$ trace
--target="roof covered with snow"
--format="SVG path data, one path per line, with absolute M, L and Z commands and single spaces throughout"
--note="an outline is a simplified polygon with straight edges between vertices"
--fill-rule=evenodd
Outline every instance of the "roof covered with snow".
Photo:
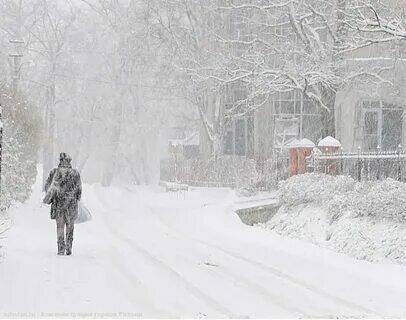
M 287 144 L 287 145 L 289 148 L 293 148 L 297 147 L 297 146 L 300 142 L 299 140 L 295 139 L 292 140 L 292 141 Z
M 327 136 L 318 143 L 318 146 L 321 147 L 341 147 L 341 142 L 336 139 L 330 136 Z
M 310 140 L 306 138 L 299 140 L 295 139 L 290 143 L 288 145 L 289 148 L 314 148 L 315 146 L 315 144 Z

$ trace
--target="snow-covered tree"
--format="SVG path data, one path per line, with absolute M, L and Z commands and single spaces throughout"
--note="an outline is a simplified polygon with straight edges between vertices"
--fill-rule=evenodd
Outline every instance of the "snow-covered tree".
M 170 2 L 148 1 L 147 7 L 150 14 L 148 22 L 157 38 L 161 38 L 170 50 L 172 67 L 180 74 L 181 85 L 196 104 L 201 114 L 201 121 L 212 144 L 212 153 L 218 153 L 223 131 L 229 119 L 249 113 L 263 105 L 277 93 L 297 90 L 316 102 L 323 117 L 324 135 L 334 135 L 334 116 L 335 94 L 338 90 L 353 83 L 371 83 L 379 85 L 389 83 L 384 74 L 388 67 L 370 62 L 351 69 L 346 62 L 347 52 L 375 43 L 390 41 L 400 37 L 403 29 L 400 16 L 394 14 L 393 7 L 374 1 L 330 0 L 286 1 L 237 0 L 231 1 L 212 0 L 204 1 L 179 0 Z M 240 87 L 247 92 L 242 98 L 229 99 L 229 87 Z M 382 38 L 382 34 L 390 34 L 389 38 Z M 229 106 L 224 111 L 225 103 Z
M 3 112 L 3 142 L 2 159 L 0 209 L 3 210 L 9 207 L 15 201 L 25 201 L 31 193 L 31 188 L 35 180 L 37 173 L 37 160 L 41 135 L 40 137 L 41 122 L 37 108 L 28 102 L 24 96 L 20 94 L 12 94 L 11 88 L 4 84 L 0 86 L 0 102 Z

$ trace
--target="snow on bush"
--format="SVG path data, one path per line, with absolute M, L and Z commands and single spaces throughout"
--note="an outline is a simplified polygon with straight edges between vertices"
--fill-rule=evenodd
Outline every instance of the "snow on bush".
M 325 242 L 325 246 L 330 248 L 335 251 L 341 252 L 363 260 L 384 262 L 388 260 L 394 262 L 404 264 L 406 263 L 406 225 L 390 220 L 379 220 L 366 217 L 345 217 L 337 222 L 331 230 L 331 236 L 329 241 Z
M 383 219 L 379 219 L 368 217 L 355 217 L 348 214 L 342 215 L 340 219 L 330 224 L 328 210 L 319 206 L 307 205 L 300 205 L 292 208 L 282 207 L 274 217 L 268 222 L 264 224 L 258 224 L 259 227 L 274 231 L 279 234 L 293 238 L 308 241 L 319 246 L 331 249 L 331 250 L 349 255 L 359 259 L 375 262 L 385 262 L 389 261 L 402 264 L 406 264 L 406 224 L 401 224 L 393 220 Z
M 279 191 L 280 203 L 287 207 L 295 206 L 302 204 L 314 203 L 326 207 L 329 211 L 332 222 L 337 219 L 346 212 L 351 212 L 351 214 L 357 217 L 367 216 L 391 219 L 402 222 L 406 222 L 406 184 L 389 178 L 382 181 L 372 181 L 358 182 L 350 177 L 344 176 L 335 176 L 320 174 L 308 173 L 310 174 L 297 175 L 279 183 Z
M 383 261 L 388 260 L 398 263 L 406 263 L 406 184 L 392 180 L 357 182 L 348 177 L 317 174 L 306 174 L 295 176 L 281 183 L 279 192 L 280 196 L 281 207 L 278 212 L 268 223 L 259 225 L 261 227 L 272 230 L 280 234 L 309 241 L 318 245 L 362 259 L 370 261 Z
M 302 205 L 294 207 L 281 207 L 276 215 L 267 223 L 259 225 L 268 229 L 273 230 L 280 234 L 287 235 L 296 238 L 313 242 L 314 243 L 318 243 L 326 240 L 329 223 L 325 211 L 316 206 L 310 205 L 311 206 Z
M 34 184 L 37 172 L 36 167 L 40 136 L 40 130 L 41 122 L 39 116 L 34 106 L 29 105 L 25 99 L 19 95 L 13 96 L 8 93 L 7 87 L 3 87 L 0 91 L 0 103 L 3 108 L 3 146 L 2 161 L 1 184 L 0 209 L 0 216 L 5 209 L 8 209 L 13 202 L 22 202 L 26 200 L 31 192 L 31 186 Z
M 312 173 L 306 173 L 308 174 L 297 175 L 279 183 L 279 196 L 281 204 L 287 206 L 295 206 L 301 204 L 312 203 L 316 203 L 320 204 L 324 203 L 335 195 L 344 193 L 353 189 L 356 182 L 351 178 L 346 176 L 338 176 L 336 177 L 328 175 Z
M 351 212 L 354 216 L 361 217 L 370 217 L 385 218 L 401 222 L 406 222 L 406 184 L 391 179 L 387 179 L 383 181 L 378 181 L 364 182 L 355 184 L 354 189 L 341 195 L 335 197 L 328 201 L 328 210 L 337 214 L 347 211 Z

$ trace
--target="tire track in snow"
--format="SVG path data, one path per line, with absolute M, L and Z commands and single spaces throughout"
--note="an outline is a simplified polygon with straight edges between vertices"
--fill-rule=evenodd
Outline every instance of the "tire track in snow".
M 202 291 L 194 285 L 188 281 L 180 274 L 175 270 L 140 246 L 135 242 L 127 237 L 121 235 L 114 226 L 106 221 L 104 215 L 103 216 L 106 225 L 115 236 L 122 241 L 128 244 L 131 249 L 141 254 L 147 260 L 154 265 L 160 267 L 166 271 L 175 278 L 178 282 L 182 283 L 183 287 L 199 300 L 204 302 L 206 304 L 211 308 L 224 315 L 228 317 L 232 316 L 233 314 L 230 310 L 221 305 L 215 300 Z M 104 213 L 108 212 L 100 207 L 100 208 Z M 105 204 L 107 203 L 102 200 Z
M 296 313 L 295 317 L 303 318 L 310 318 L 315 316 L 310 314 L 306 311 L 298 307 L 293 306 L 292 304 L 288 304 L 278 296 L 273 293 L 267 288 L 256 283 L 248 278 L 236 273 L 229 268 L 222 266 L 221 267 L 214 269 L 217 274 L 231 278 L 235 281 L 243 284 L 256 293 L 271 300 L 275 305 L 291 313 Z M 198 243 L 203 246 L 214 248 L 209 245 L 198 240 L 188 236 L 184 233 L 176 230 L 176 229 L 171 227 L 166 223 L 156 214 L 153 215 L 157 216 L 162 225 L 172 232 L 171 236 L 180 240 L 191 240 Z M 320 311 L 320 317 L 331 317 L 331 313 Z M 183 239 L 179 237 L 179 233 L 183 235 Z M 240 260 L 233 257 L 231 257 L 235 260 Z M 274 273 L 271 277 L 275 278 Z M 285 278 L 281 280 L 286 281 Z M 322 309 L 328 309 L 326 307 Z M 215 247 L 214 249 L 218 251 Z M 177 234 L 172 233 L 176 232 Z M 227 254 L 229 256 L 231 255 Z M 268 274 L 270 273 L 266 272 Z M 281 278 L 277 277 L 279 279 Z
M 198 298 L 215 305 L 215 309 L 220 311 L 227 316 L 233 315 L 233 312 L 223 306 L 203 292 L 194 285 L 184 279 L 185 278 L 166 263 L 163 262 L 144 248 L 129 238 L 118 234 L 116 229 L 109 224 L 107 225 L 113 233 L 119 238 L 127 243 L 131 248 L 135 247 L 138 251 L 143 253 L 145 257 L 155 264 L 157 263 L 170 271 L 177 279 L 182 281 L 185 287 L 194 294 Z M 309 317 L 305 310 L 287 304 L 279 298 L 280 297 L 272 293 L 267 289 L 239 275 L 238 276 L 222 271 L 221 274 L 233 279 L 235 281 L 245 285 L 257 294 L 264 297 L 273 303 L 273 304 L 281 309 L 286 311 L 290 314 L 294 314 L 298 317 Z M 166 224 L 164 224 L 159 220 L 161 224 L 168 228 Z M 147 208 L 152 212 L 154 211 L 150 208 Z M 178 239 L 181 239 L 177 236 Z
M 338 303 L 352 310 L 360 312 L 364 315 L 382 318 L 383 316 L 375 311 L 332 294 L 326 291 L 288 274 L 283 272 L 278 269 L 257 261 L 245 257 L 239 254 L 222 248 L 214 244 L 212 244 L 190 236 L 183 232 L 171 226 L 160 217 L 159 214 L 154 213 L 161 223 L 177 234 L 181 235 L 185 238 L 199 243 L 203 245 L 214 249 L 234 258 L 234 259 L 242 261 L 284 280 L 289 282 L 294 285 L 305 289 L 313 293 L 322 297 L 327 298 L 336 303 Z M 150 208 L 151 212 L 155 212 L 153 208 Z
M 233 314 L 230 310 L 221 305 L 215 300 L 202 291 L 193 284 L 185 279 L 181 274 L 164 262 L 162 261 L 132 240 L 130 238 L 119 235 L 115 227 L 110 227 L 111 231 L 120 239 L 128 244 L 130 248 L 139 253 L 147 260 L 156 266 L 159 266 L 172 276 L 179 282 L 194 296 L 200 300 L 206 303 L 208 306 L 226 316 L 232 316 Z
M 161 223 L 177 235 L 181 235 L 185 238 L 201 244 L 207 247 L 212 248 L 237 260 L 242 261 L 248 264 L 264 271 L 269 274 L 286 281 L 297 287 L 304 289 L 324 298 L 328 299 L 337 304 L 344 306 L 349 309 L 368 316 L 383 317 L 375 311 L 332 294 L 326 291 L 308 283 L 300 279 L 294 277 L 266 264 L 247 258 L 235 252 L 226 250 L 216 245 L 195 238 L 171 226 L 162 219 L 155 211 L 161 210 L 158 208 L 153 208 L 149 206 L 147 207 Z M 186 281 L 182 276 L 166 264 L 161 261 L 159 262 L 168 269 L 168 267 L 178 275 L 182 279 Z M 100 199 L 106 204 L 106 199 Z M 116 233 L 118 237 L 122 238 L 121 236 Z M 135 242 L 135 246 L 140 247 Z M 131 241 L 128 238 L 126 242 Z M 149 253 L 145 249 L 145 253 Z M 231 314 L 231 311 L 226 314 Z M 152 257 L 157 259 L 156 257 L 152 256 Z M 291 308 L 289 311 L 293 311 Z
M 140 288 L 141 285 L 147 291 L 148 291 L 142 283 L 142 281 L 126 266 L 120 261 L 121 255 L 119 255 L 118 250 L 114 246 L 111 252 L 113 257 L 109 261 L 110 266 L 118 272 L 120 279 L 124 280 L 126 286 L 130 286 L 135 289 Z M 133 296 L 133 292 L 129 292 L 126 289 L 131 300 L 134 304 L 142 302 L 141 303 L 148 308 L 151 313 L 153 312 L 157 315 L 161 315 L 163 314 L 168 315 L 171 317 L 176 317 L 171 312 L 157 308 L 154 300 L 148 297 L 142 295 L 141 299 L 135 300 Z M 99 212 L 105 213 L 97 216 L 102 218 L 104 227 L 115 235 L 115 237 L 121 239 L 118 235 L 117 230 L 112 230 L 110 222 L 106 219 L 107 210 L 105 206 L 102 206 L 98 204 L 92 208 L 98 208 L 94 211 Z M 107 203 L 97 195 L 100 201 L 107 205 Z
M 272 293 L 267 289 L 259 285 L 240 275 L 232 275 L 232 272 L 228 273 L 224 271 L 218 272 L 218 269 L 217 274 L 221 273 L 224 279 L 224 275 L 231 278 L 235 281 L 245 285 L 257 294 L 266 298 L 279 308 L 286 311 L 291 314 L 295 314 L 296 317 L 310 317 L 307 312 L 297 307 L 291 305 L 286 304 L 280 297 Z M 125 240 L 129 241 L 131 246 L 136 246 L 141 249 L 139 245 L 134 243 L 134 241 L 128 238 Z M 165 267 L 169 268 L 174 271 L 175 270 L 166 263 L 160 262 L 165 265 Z M 234 312 L 228 311 L 227 315 L 232 315 Z M 183 280 L 185 278 L 175 271 Z M 184 240 L 175 235 L 172 236 L 182 240 Z M 151 255 L 153 258 L 159 260 L 155 256 Z M 143 250 L 149 254 L 148 250 L 142 249 Z M 195 289 L 196 287 L 194 284 L 193 286 Z M 199 289 L 200 293 L 202 291 Z M 214 300 L 211 298 L 212 302 Z
M 120 277 L 127 286 L 130 285 L 133 289 L 138 289 L 142 287 L 142 283 L 140 279 L 134 275 L 134 273 L 129 270 L 123 263 L 119 263 L 120 259 L 119 260 L 120 255 L 118 253 L 116 248 L 113 248 L 112 254 L 114 258 L 110 263 L 111 266 L 117 270 Z M 158 315 L 165 314 L 170 316 L 168 317 L 176 317 L 172 314 L 169 311 L 157 309 L 155 305 L 150 298 L 145 296 L 145 294 L 141 296 L 141 301 L 134 299 L 133 295 L 133 291 L 127 291 L 129 296 L 131 300 L 134 304 L 141 302 L 142 306 L 146 306 L 152 314 Z M 146 288 L 143 289 L 146 290 Z
M 222 266 L 212 270 L 223 277 L 230 278 L 234 281 L 243 285 L 248 289 L 256 294 L 265 298 L 273 304 L 281 309 L 287 311 L 290 315 L 294 314 L 295 317 L 306 318 L 312 317 L 307 311 L 302 309 L 291 304 L 287 304 L 281 297 L 273 293 L 267 288 L 256 283 L 240 274 L 237 274 L 229 268 Z M 170 235 L 182 242 L 180 243 L 185 243 L 185 240 L 192 240 L 196 242 L 195 240 L 184 236 L 182 238 L 177 234 L 173 234 L 177 231 L 170 227 L 156 214 L 152 208 L 149 208 L 152 213 L 158 218 L 158 220 L 167 230 L 172 231 Z
M 214 272 L 220 275 L 224 278 L 224 276 L 232 279 L 236 282 L 245 285 L 248 289 L 265 298 L 272 302 L 273 305 L 277 306 L 286 311 L 290 313 L 295 313 L 290 317 L 303 318 L 311 318 L 312 316 L 305 311 L 300 308 L 296 307 L 291 304 L 286 304 L 281 298 L 270 291 L 266 288 L 253 282 L 249 278 L 245 277 L 240 274 L 236 275 L 231 269 L 223 266 L 212 269 Z
M 231 256 L 236 259 L 246 262 L 263 270 L 287 281 L 299 287 L 306 289 L 311 292 L 320 296 L 327 298 L 348 308 L 354 310 L 361 313 L 366 316 L 372 316 L 382 318 L 383 316 L 373 310 L 369 309 L 365 307 L 329 293 L 324 290 L 307 283 L 302 280 L 298 279 L 279 270 L 273 267 L 267 265 L 263 263 L 251 260 L 238 254 L 224 249 L 214 245 L 199 241 L 200 242 L 205 245 L 216 249 L 222 252 Z

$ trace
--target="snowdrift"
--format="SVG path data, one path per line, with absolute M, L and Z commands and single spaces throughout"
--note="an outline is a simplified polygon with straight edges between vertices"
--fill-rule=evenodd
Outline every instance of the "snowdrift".
M 8 216 L 4 211 L 2 213 L 0 210 L 0 262 L 2 261 L 3 257 L 3 246 L 2 241 L 5 236 L 5 232 L 7 231 L 10 226 L 11 221 L 10 220 Z
M 280 201 L 282 206 L 273 219 L 267 223 L 258 225 L 259 227 L 272 230 L 282 235 L 305 240 L 360 259 L 383 262 L 388 261 L 402 264 L 406 264 L 406 184 L 390 179 L 380 181 L 358 182 L 349 177 L 343 176 L 332 176 L 320 174 L 302 174 L 281 182 L 279 190 Z

